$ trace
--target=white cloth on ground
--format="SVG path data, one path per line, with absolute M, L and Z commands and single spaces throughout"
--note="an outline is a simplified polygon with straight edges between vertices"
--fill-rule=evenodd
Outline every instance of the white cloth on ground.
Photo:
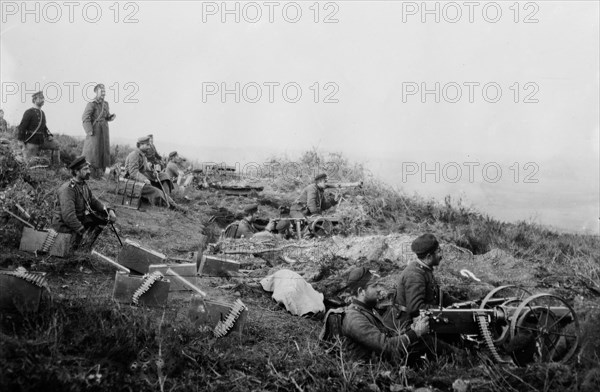
M 301 316 L 310 313 L 325 312 L 325 307 L 323 301 L 324 297 L 323 294 L 318 292 L 297 273 L 288 269 L 283 269 L 259 281 L 265 291 L 273 292 L 272 298 L 279 303 L 282 303 L 291 314 Z

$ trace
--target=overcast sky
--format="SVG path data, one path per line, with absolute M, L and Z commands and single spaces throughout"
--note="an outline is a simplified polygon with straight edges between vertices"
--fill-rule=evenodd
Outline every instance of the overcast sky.
M 108 89 L 106 98 L 118 118 L 110 125 L 112 139 L 133 139 L 152 132 L 160 149 L 178 148 L 193 159 L 225 147 L 242 152 L 237 159 L 259 159 L 268 151 L 293 153 L 316 147 L 324 151 L 341 151 L 364 160 L 391 183 L 438 198 L 448 192 L 461 192 L 466 199 L 481 203 L 505 188 L 487 189 L 511 179 L 510 194 L 553 194 L 561 206 L 579 196 L 577 218 L 565 225 L 560 218 L 541 221 L 576 230 L 598 231 L 599 125 L 599 9 L 597 1 L 574 1 L 502 2 L 449 3 L 428 1 L 426 11 L 420 2 L 382 1 L 289 2 L 227 2 L 228 14 L 220 2 L 169 1 L 127 2 L 29 3 L 2 1 L 0 53 L 1 104 L 10 123 L 18 123 L 24 110 L 31 106 L 31 93 L 39 88 L 46 91 L 48 124 L 52 132 L 83 136 L 81 114 L 96 82 L 104 82 Z M 433 176 L 407 175 L 406 170 L 416 167 L 435 168 L 436 162 L 450 170 L 452 161 L 465 169 L 457 182 L 447 181 L 448 170 L 437 183 Z M 502 169 L 502 181 L 492 182 L 480 170 L 492 161 Z M 520 211 L 514 219 L 529 217 L 503 199 L 498 210 Z M 464 162 L 480 162 L 472 182 Z M 539 180 L 536 186 L 522 181 L 527 173 Z M 223 87 L 231 92 L 222 96 Z

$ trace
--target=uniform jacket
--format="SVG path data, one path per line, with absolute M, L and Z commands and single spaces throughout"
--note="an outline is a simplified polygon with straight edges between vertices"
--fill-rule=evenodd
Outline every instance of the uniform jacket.
M 307 186 L 303 189 L 301 193 L 295 201 L 295 204 L 308 208 L 309 214 L 319 214 L 323 211 L 329 209 L 332 205 L 326 200 L 324 190 L 318 187 L 317 184 L 314 183 Z
M 146 157 L 144 153 L 140 150 L 136 149 L 129 154 L 126 159 L 125 164 L 126 169 L 126 173 L 125 177 L 133 179 L 140 182 L 144 182 L 148 180 L 154 180 L 153 174 L 148 168 L 148 162 Z
M 82 117 L 83 127 L 86 134 L 86 138 L 84 142 L 83 150 L 83 154 L 91 165 L 97 168 L 102 168 L 110 166 L 110 143 L 108 121 L 112 121 L 113 116 L 109 111 L 109 106 L 107 102 L 103 100 L 94 100 L 87 104 Z
M 395 303 L 399 306 L 401 310 L 400 322 L 402 323 L 414 317 L 418 316 L 419 310 L 433 308 L 439 306 L 439 287 L 433 275 L 433 270 L 417 262 L 413 262 L 407 266 L 400 276 L 396 289 Z M 442 305 L 448 306 L 457 301 L 452 297 L 444 294 Z
M 80 232 L 84 229 L 83 223 L 86 213 L 86 200 L 92 210 L 100 212 L 105 210 L 105 205 L 93 196 L 91 190 L 85 182 L 78 182 L 73 179 L 63 184 L 58 190 L 52 222 L 53 229 L 61 233 Z
M 253 236 L 258 231 L 251 222 L 244 218 L 238 222 L 238 227 L 235 236 L 235 238 L 240 238 L 244 235 L 244 238 L 249 238 Z
M 382 356 L 389 359 L 396 360 L 405 357 L 410 344 L 419 340 L 416 334 L 413 330 L 408 330 L 405 334 L 399 335 L 394 331 L 385 327 L 382 318 L 372 310 L 368 309 L 362 302 L 355 300 L 352 304 L 347 307 L 342 324 L 342 334 L 346 337 L 345 346 L 355 360 L 363 360 L 367 361 Z
M 31 139 L 26 143 L 39 144 L 43 144 L 45 138 L 52 136 L 46 124 L 46 117 L 44 112 L 36 107 L 33 107 L 25 111 L 21 122 L 18 128 L 18 140 L 25 142 L 29 138 Z M 37 128 L 38 130 L 31 138 L 30 137 Z

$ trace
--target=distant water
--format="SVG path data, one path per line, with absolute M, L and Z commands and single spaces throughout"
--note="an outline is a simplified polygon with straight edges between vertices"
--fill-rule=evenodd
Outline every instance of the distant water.
M 442 162 L 438 170 L 432 161 L 425 162 L 424 168 L 418 161 L 399 162 L 395 160 L 385 160 L 379 162 L 373 161 L 370 165 L 380 178 L 410 195 L 416 193 L 425 198 L 432 198 L 443 202 L 445 195 L 450 195 L 454 203 L 461 199 L 463 204 L 500 220 L 510 222 L 523 221 L 541 224 L 560 231 L 600 235 L 600 186 L 597 166 L 589 165 L 582 170 L 553 162 L 542 164 L 533 163 L 525 168 L 525 163 L 519 163 L 519 172 L 514 162 L 502 164 L 483 160 L 478 166 L 471 164 L 472 170 L 462 161 L 454 161 L 462 170 L 461 177 L 457 175 L 456 165 L 452 164 L 446 166 L 446 171 Z M 414 162 L 419 166 L 418 172 L 412 175 L 408 174 L 416 171 Z M 482 170 L 486 163 L 491 163 L 486 167 L 487 174 Z M 426 171 L 423 177 L 422 167 Z

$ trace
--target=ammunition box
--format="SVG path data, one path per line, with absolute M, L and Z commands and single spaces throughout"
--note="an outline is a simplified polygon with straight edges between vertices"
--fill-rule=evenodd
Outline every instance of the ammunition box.
M 201 296 L 195 295 L 192 298 L 191 306 L 188 314 L 191 321 L 195 326 L 213 330 L 219 321 L 224 321 L 227 317 L 232 308 L 232 304 L 218 301 L 203 299 Z M 233 332 L 237 331 L 241 334 L 248 316 L 248 310 L 244 309 L 236 320 L 230 331 Z
M 0 309 L 9 310 L 15 310 L 31 312 L 37 312 L 40 304 L 42 293 L 45 288 L 28 281 L 20 277 L 6 274 L 0 273 Z M 26 272 L 30 276 L 37 276 L 42 280 L 46 273 L 36 272 Z
M 120 178 L 117 184 L 116 195 L 117 193 L 117 203 L 125 207 L 136 209 L 139 209 L 141 203 L 142 189 L 145 183 L 141 182 L 136 182 L 135 180 L 129 179 Z
M 227 259 L 224 257 L 213 255 L 203 255 L 201 261 L 198 273 L 200 276 L 213 277 L 227 277 L 235 275 L 239 272 L 240 263 L 234 260 Z
M 38 231 L 29 227 L 24 227 L 23 230 L 19 249 L 24 251 L 33 252 L 47 253 L 52 256 L 65 257 L 71 253 L 72 247 L 72 238 L 71 234 L 54 232 L 54 236 L 51 231 Z
M 122 265 L 128 268 L 132 271 L 132 274 L 144 274 L 148 273 L 150 265 L 161 264 L 165 264 L 166 260 L 166 256 L 163 254 L 144 247 L 137 243 L 127 239 L 124 244 L 117 257 L 117 262 Z
M 113 293 L 113 299 L 118 302 L 129 304 L 133 302 L 133 296 L 143 283 L 143 277 L 141 276 L 129 275 L 121 271 L 116 271 Z M 155 281 L 146 292 L 140 295 L 138 302 L 138 304 L 142 306 L 157 307 L 165 306 L 167 302 L 170 284 L 170 280 L 161 280 L 159 281 Z
M 195 286 L 199 286 L 199 278 L 196 272 L 196 263 L 185 263 L 183 264 L 158 264 L 149 266 L 149 272 L 160 271 L 163 275 L 167 275 L 167 269 L 171 269 Z M 191 291 L 193 290 L 184 284 L 178 279 L 171 279 L 170 291 Z

